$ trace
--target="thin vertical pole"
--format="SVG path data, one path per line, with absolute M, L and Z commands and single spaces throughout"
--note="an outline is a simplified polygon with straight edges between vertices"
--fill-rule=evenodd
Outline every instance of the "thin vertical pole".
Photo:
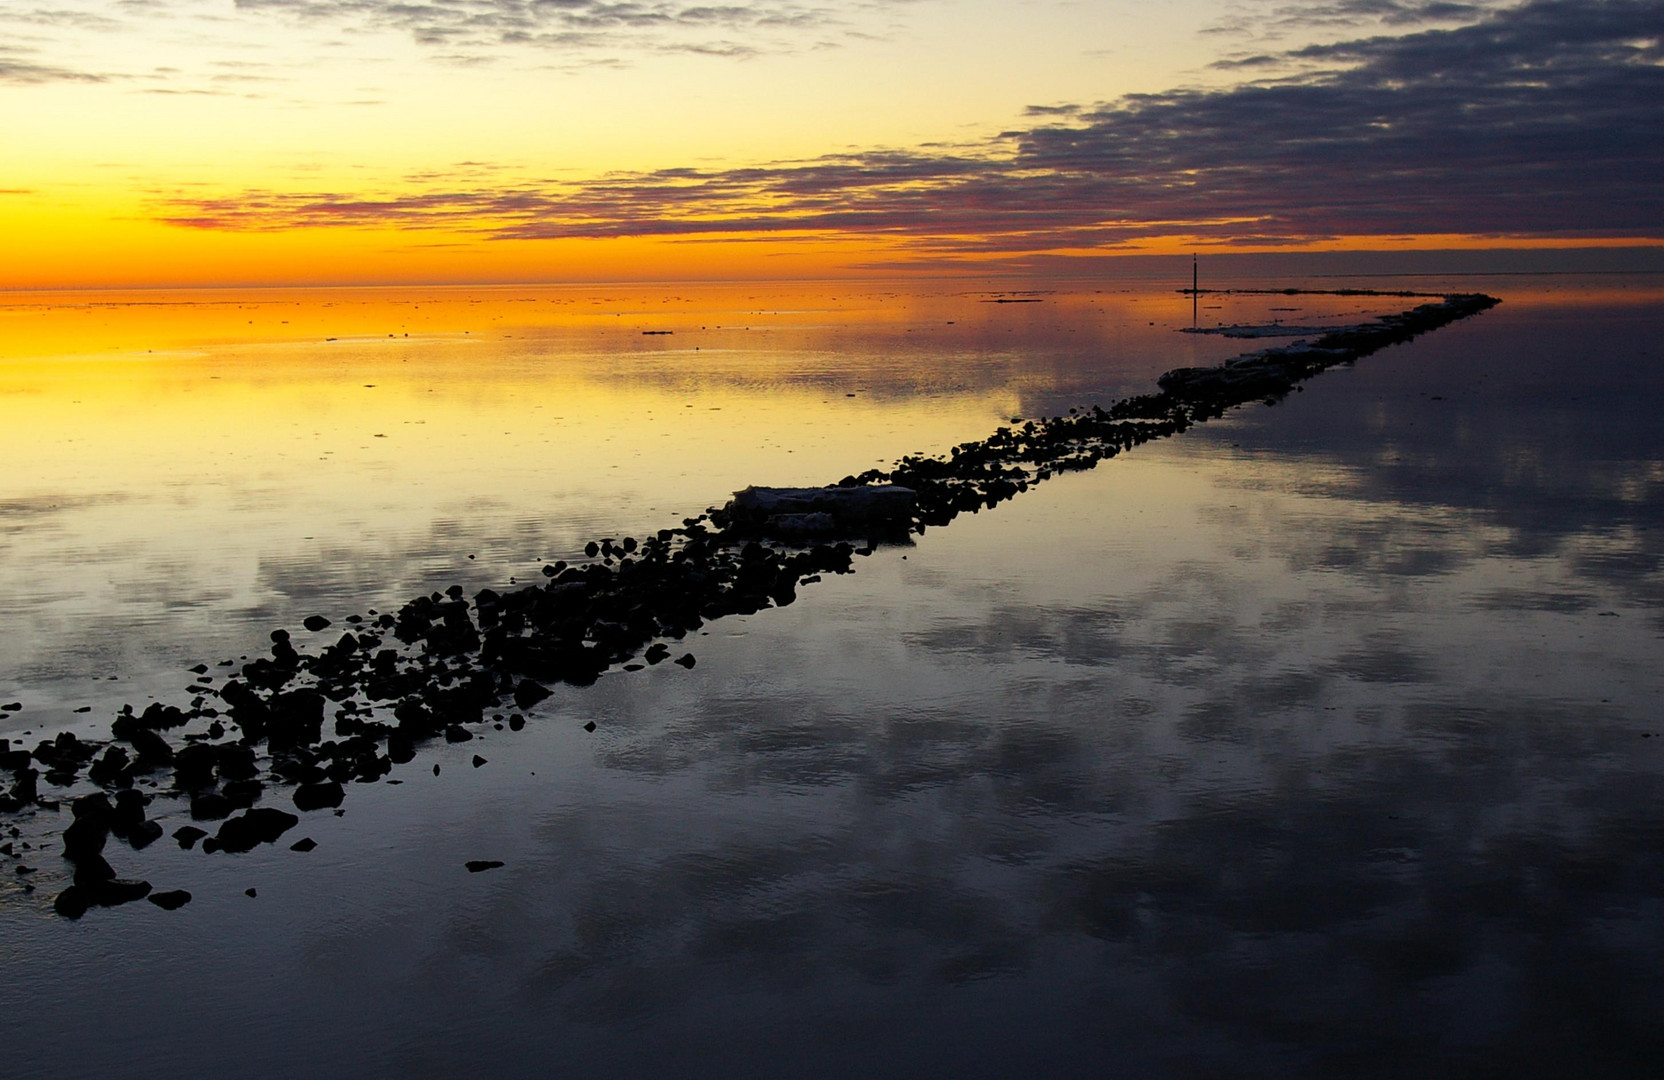
M 1199 285 L 1197 257 L 1193 252 L 1193 276 L 1192 291 L 1193 305 L 1193 329 L 1198 325 Z

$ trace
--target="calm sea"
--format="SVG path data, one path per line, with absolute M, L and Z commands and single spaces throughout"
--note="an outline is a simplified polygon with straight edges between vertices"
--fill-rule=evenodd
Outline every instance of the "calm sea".
M 162 843 L 110 856 L 119 871 L 195 897 L 172 914 L 143 903 L 55 920 L 57 814 L 20 819 L 0 885 L 0 1001 L 8 1076 L 1045 1076 L 1641 1074 L 1664 1048 L 1664 504 L 1664 279 L 1585 276 L 1274 283 L 1490 291 L 1502 307 L 1318 378 L 1276 408 L 1253 407 L 875 554 L 781 608 L 707 624 L 691 672 L 667 664 L 556 692 L 523 730 L 435 748 L 296 828 L 319 846 L 211 856 Z M 672 526 L 748 484 L 816 484 L 986 435 L 998 425 L 1151 389 L 1156 374 L 1258 347 L 1179 328 L 1224 323 L 1341 324 L 1414 304 L 1394 297 L 1179 296 L 1168 282 L 1011 286 L 947 283 L 0 296 L 0 703 L 0 738 L 102 733 L 121 704 L 187 700 L 191 665 L 257 654 L 273 628 L 385 609 L 433 589 L 523 583 L 589 541 Z M 160 796 L 149 811 L 170 830 L 188 817 Z

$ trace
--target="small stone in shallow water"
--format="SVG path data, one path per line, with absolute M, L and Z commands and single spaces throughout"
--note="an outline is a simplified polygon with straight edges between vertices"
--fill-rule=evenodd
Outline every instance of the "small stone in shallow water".
M 199 840 L 208 835 L 206 831 L 194 826 L 186 825 L 178 829 L 172 834 L 182 849 L 189 850 L 193 848 Z
M 158 822 L 146 820 L 136 825 L 129 830 L 128 843 L 135 850 L 141 850 L 162 837 L 164 833 L 163 827 Z
M 529 679 L 523 679 L 515 688 L 513 694 L 515 704 L 521 709 L 528 709 L 551 696 L 551 691 L 539 683 Z
M 104 907 L 113 907 L 143 899 L 150 894 L 152 887 L 149 882 L 123 879 L 112 879 L 93 886 L 90 891 L 90 898 L 92 902 Z M 78 887 L 86 887 L 78 883 Z
M 306 618 L 303 622 L 305 629 L 311 632 L 317 632 L 327 628 L 332 625 L 330 620 L 320 615 L 313 615 Z
M 690 670 L 697 664 L 696 658 L 690 653 L 678 658 L 673 662 Z
M 304 853 L 312 851 L 317 847 L 317 843 L 309 837 L 300 840 L 290 846 L 290 850 Z
M 337 782 L 331 780 L 312 784 L 305 784 L 297 787 L 293 795 L 293 801 L 297 808 L 304 811 L 338 807 L 344 799 L 344 788 Z
M 54 911 L 62 917 L 74 920 L 84 915 L 90 904 L 86 891 L 75 885 L 71 885 L 60 893 L 54 900 Z
M 474 738 L 473 734 L 462 726 L 453 724 L 447 727 L 445 731 L 445 738 L 447 742 L 454 743 L 470 741 Z
M 150 902 L 163 909 L 170 911 L 175 910 L 190 902 L 192 895 L 186 890 L 173 890 L 164 892 L 150 894 L 148 898 Z
M 196 820 L 218 820 L 227 817 L 235 807 L 231 801 L 223 795 L 212 793 L 206 793 L 192 797 L 190 808 L 191 817 Z
M 500 868 L 505 865 L 502 861 L 488 860 L 470 860 L 465 865 L 469 872 L 476 873 L 492 869 Z
M 251 887 L 244 890 L 244 895 L 253 898 L 258 896 L 257 889 Z
M 225 821 L 214 838 L 219 849 L 234 853 L 247 852 L 259 844 L 274 842 L 285 832 L 300 822 L 298 816 L 270 807 L 259 807 Z
M 588 721 L 582 726 L 586 732 L 593 732 L 597 726 L 594 721 Z
M 488 760 L 479 755 L 473 755 L 472 762 L 473 767 L 477 769 L 487 763 Z

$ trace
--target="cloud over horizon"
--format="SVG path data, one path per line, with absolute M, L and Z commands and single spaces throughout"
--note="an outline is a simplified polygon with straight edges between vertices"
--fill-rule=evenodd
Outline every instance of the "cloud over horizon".
M 1664 3 L 1659 0 L 1530 0 L 1465 25 L 1299 47 L 1271 57 L 1270 76 L 1223 89 L 1181 89 L 1088 107 L 1048 106 L 1029 110 L 1031 125 L 962 147 L 876 150 L 754 167 L 620 173 L 579 184 L 435 182 L 412 194 L 251 191 L 220 198 L 164 199 L 157 216 L 181 227 L 237 231 L 332 227 L 435 228 L 508 239 L 725 234 L 848 233 L 896 237 L 924 251 L 1029 251 L 1110 247 L 1153 235 L 1194 235 L 1225 243 L 1296 243 L 1316 237 L 1464 234 L 1498 237 L 1664 237 Z
M 457 49 L 520 47 L 579 50 L 615 47 L 625 42 L 652 49 L 724 56 L 748 56 L 782 44 L 764 37 L 782 31 L 799 32 L 839 26 L 841 20 L 834 4 L 811 5 L 785 0 L 729 0 L 725 3 L 701 3 L 684 0 L 427 0 L 234 0 L 236 10 L 317 24 L 328 23 L 354 30 L 393 30 L 407 34 L 420 44 Z

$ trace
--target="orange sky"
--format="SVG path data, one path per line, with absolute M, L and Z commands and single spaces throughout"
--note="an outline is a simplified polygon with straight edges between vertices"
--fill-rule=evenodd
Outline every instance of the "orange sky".
M 898 4 L 748 0 L 717 8 L 670 0 L 537 6 L 514 0 L 460 0 L 445 6 L 335 0 L 201 0 L 128 8 L 85 0 L 0 0 L 1 288 L 825 278 L 876 272 L 1000 272 L 1126 253 L 1657 245 L 1656 139 L 1635 138 L 1649 123 L 1588 95 L 1590 69 L 1644 84 L 1660 67 L 1657 41 L 1638 36 L 1615 4 L 1610 26 L 1574 48 L 1525 3 L 1337 5 L 1312 0 L 1172 3 L 940 0 Z M 1463 34 L 1481 34 L 1497 63 L 1449 61 Z M 1467 131 L 1452 130 L 1450 102 L 1465 93 L 1483 106 Z M 1569 132 L 1541 129 L 1547 103 L 1578 122 Z M 1525 91 L 1511 73 L 1522 64 L 1549 74 Z

